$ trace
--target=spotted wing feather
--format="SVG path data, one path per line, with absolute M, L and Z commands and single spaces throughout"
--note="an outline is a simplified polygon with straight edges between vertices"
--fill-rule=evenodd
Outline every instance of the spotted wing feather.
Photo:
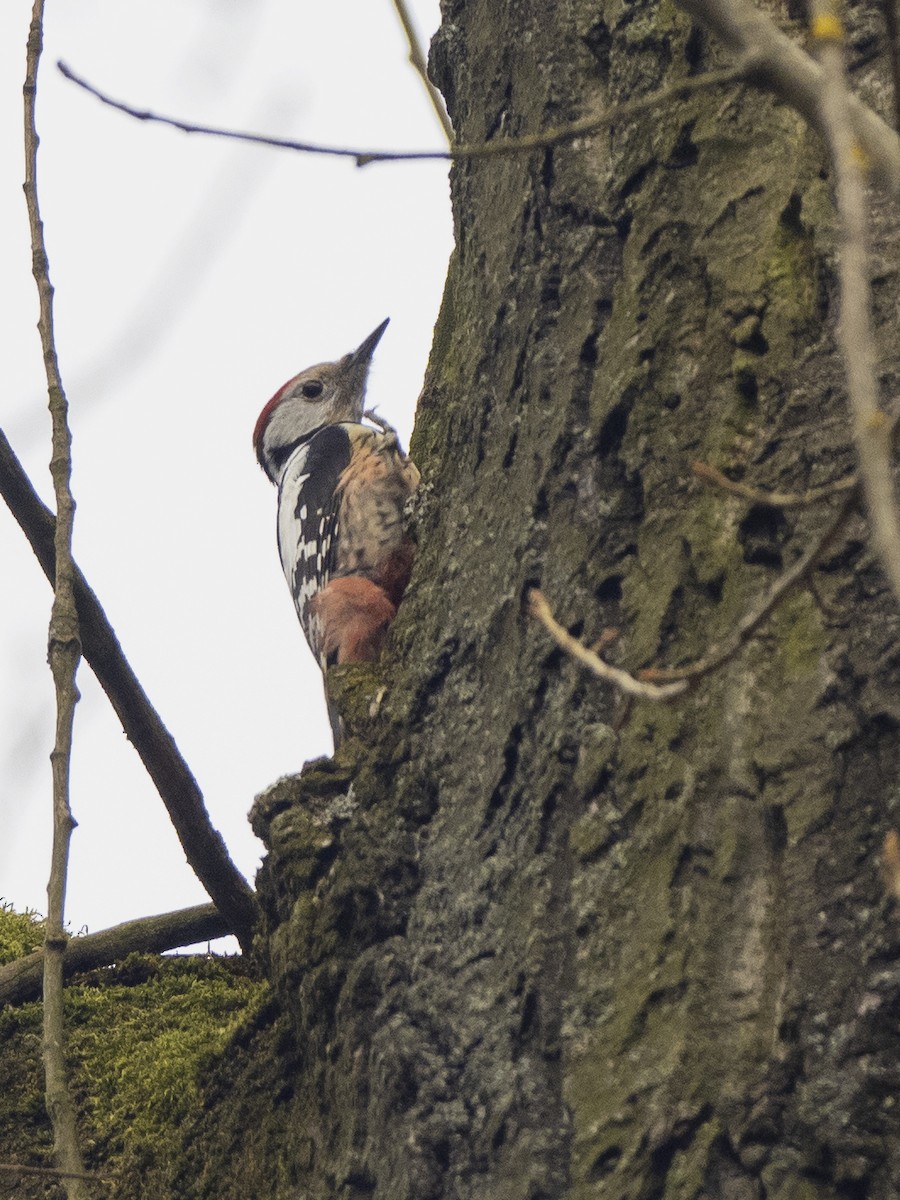
M 278 543 L 283 568 L 304 633 L 315 656 L 321 660 L 321 630 L 311 601 L 328 583 L 334 571 L 337 540 L 338 483 L 351 458 L 351 440 L 345 427 L 341 425 L 327 426 L 298 448 L 286 467 L 279 490 L 278 527 Z

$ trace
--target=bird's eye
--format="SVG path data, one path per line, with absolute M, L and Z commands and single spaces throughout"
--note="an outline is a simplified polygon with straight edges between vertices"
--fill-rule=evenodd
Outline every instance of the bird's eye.
M 320 396 L 323 390 L 323 385 L 321 381 L 317 380 L 311 380 L 301 384 L 301 392 L 304 398 L 312 400 Z

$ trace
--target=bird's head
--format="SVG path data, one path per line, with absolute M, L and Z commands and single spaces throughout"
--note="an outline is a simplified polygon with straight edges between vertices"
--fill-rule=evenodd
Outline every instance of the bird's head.
M 261 411 L 255 427 L 253 441 L 259 463 L 271 481 L 276 482 L 285 463 L 296 448 L 324 426 L 341 422 L 359 422 L 363 418 L 367 376 L 373 352 L 389 322 L 387 318 L 362 343 L 357 349 L 338 360 L 309 367 L 284 384 Z

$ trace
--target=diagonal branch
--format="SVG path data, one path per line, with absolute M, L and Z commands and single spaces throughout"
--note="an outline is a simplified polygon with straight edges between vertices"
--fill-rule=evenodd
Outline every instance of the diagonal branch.
M 640 671 L 641 679 L 659 683 L 697 680 L 717 670 L 733 658 L 764 624 L 793 588 L 797 587 L 810 575 L 825 552 L 835 540 L 859 501 L 860 489 L 856 487 L 847 493 L 832 518 L 797 561 L 779 575 L 760 601 L 746 612 L 722 641 L 710 647 L 704 656 L 683 667 L 675 668 L 647 668 Z
M 829 484 L 814 487 L 802 492 L 789 492 L 767 491 L 730 478 L 716 468 L 704 462 L 696 461 L 691 464 L 693 474 L 708 483 L 714 484 L 723 490 L 756 504 L 779 508 L 805 507 L 824 499 L 830 498 L 839 493 L 853 490 L 857 487 L 858 479 L 855 473 L 840 478 Z
M 636 698 L 657 701 L 671 700 L 684 693 L 689 685 L 681 680 L 660 684 L 639 679 L 621 669 L 611 665 L 569 633 L 554 617 L 550 606 L 540 589 L 532 588 L 528 594 L 528 608 L 531 615 L 541 622 L 560 647 L 601 679 L 613 684 L 626 695 Z
M 168 730 L 151 704 L 125 656 L 101 604 L 76 566 L 74 585 L 84 655 L 103 688 L 165 804 L 189 863 L 245 950 L 249 950 L 259 910 L 252 890 L 234 865 L 220 835 L 211 824 L 200 789 Z M 0 493 L 27 537 L 49 581 L 54 582 L 53 542 L 55 521 L 52 513 L 43 505 L 5 437 L 0 430 Z
M 782 32 L 770 17 L 744 0 L 677 0 L 680 7 L 697 22 L 711 30 L 747 67 L 753 83 L 770 91 L 794 108 L 812 127 L 825 137 L 825 130 L 820 108 L 825 84 L 822 69 L 809 54 Z M 900 190 L 900 136 L 857 97 L 851 95 L 848 101 L 849 115 L 855 135 L 872 166 L 873 174 L 877 181 L 894 191 Z
M 798 560 L 781 573 L 761 599 L 743 615 L 722 641 L 711 646 L 702 657 L 681 668 L 644 668 L 635 676 L 607 663 L 594 651 L 583 645 L 555 620 L 548 602 L 538 589 L 531 589 L 528 595 L 529 613 L 540 621 L 563 649 L 599 677 L 611 683 L 629 697 L 655 701 L 672 701 L 702 678 L 721 668 L 732 660 L 768 619 L 792 589 L 806 581 L 826 550 L 831 546 L 859 501 L 860 490 L 858 484 L 848 492 L 833 516 Z
M 106 966 L 134 952 L 154 954 L 224 936 L 233 931 L 212 903 L 127 922 L 91 934 L 72 938 L 68 941 L 63 963 L 65 977 Z M 0 1006 L 23 1003 L 35 999 L 39 995 L 44 952 L 38 951 L 0 967 Z

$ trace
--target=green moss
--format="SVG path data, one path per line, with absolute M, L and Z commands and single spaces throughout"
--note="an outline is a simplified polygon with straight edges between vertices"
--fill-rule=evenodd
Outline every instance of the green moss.
M 775 636 L 775 643 L 783 665 L 785 677 L 789 680 L 800 680 L 810 677 L 818 671 L 825 648 L 825 642 L 820 613 L 808 590 L 792 592 L 776 610 L 772 618 L 772 630 Z
M 358 734 L 363 734 L 377 715 L 386 690 L 383 674 L 378 663 L 354 663 L 331 668 L 327 675 L 327 689 L 330 702 L 337 708 L 343 722 L 346 739 Z
M 67 998 L 68 1048 L 74 1064 L 74 1082 L 99 1144 L 115 1157 L 125 1149 L 155 1155 L 194 1110 L 199 1100 L 198 1077 L 223 1051 L 240 1023 L 257 1007 L 265 990 L 259 982 L 238 975 L 216 960 L 187 959 L 184 963 L 160 964 L 159 973 L 137 987 L 73 988 Z
M 818 264 L 813 238 L 802 230 L 781 221 L 769 245 L 769 257 L 764 266 L 770 300 L 764 324 L 765 337 L 776 351 L 783 346 L 789 354 L 795 335 L 808 329 L 815 320 Z
M 30 910 L 18 914 L 7 901 L 0 899 L 0 965 L 28 955 L 41 947 L 44 936 L 44 923 L 37 913 Z
M 67 1052 L 88 1162 L 115 1171 L 136 1163 L 147 1165 L 164 1159 L 179 1142 L 180 1127 L 201 1107 L 201 1079 L 223 1053 L 241 1025 L 255 1015 L 266 993 L 266 986 L 244 974 L 239 960 L 132 955 L 117 967 L 91 974 L 101 986 L 70 986 L 66 993 Z M 0 1012 L 1 1077 L 16 1079 L 0 1096 L 0 1143 L 5 1157 L 11 1153 L 38 1161 L 49 1149 L 40 1064 L 41 1005 L 29 1004 Z

